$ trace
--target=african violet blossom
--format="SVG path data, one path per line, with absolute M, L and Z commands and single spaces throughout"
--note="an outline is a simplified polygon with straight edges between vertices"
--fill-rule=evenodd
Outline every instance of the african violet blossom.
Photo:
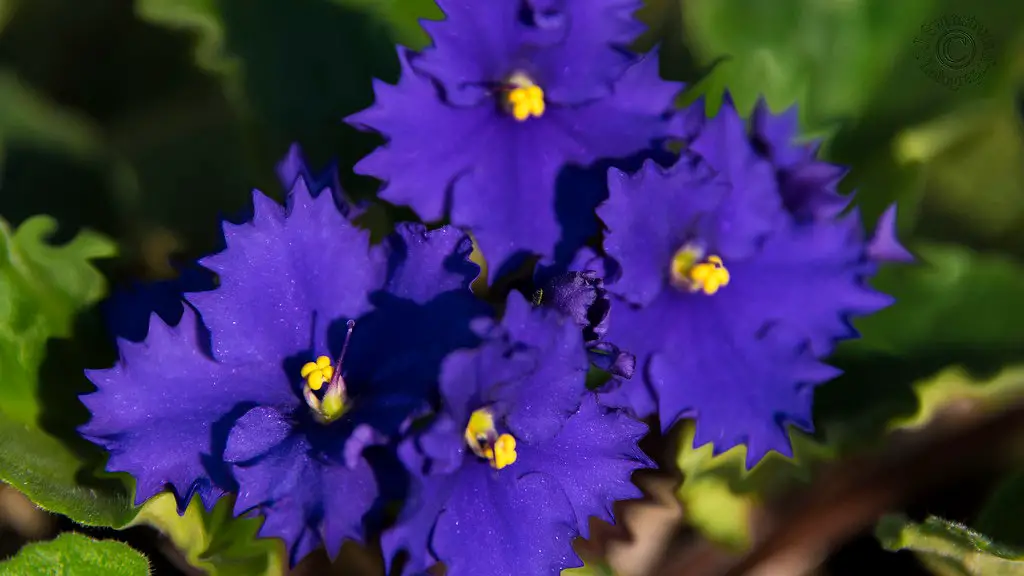
M 559 240 L 578 244 L 598 231 L 593 209 L 607 191 L 561 183 L 556 193 L 556 179 L 566 165 L 590 166 L 598 160 L 630 157 L 668 138 L 675 128 L 671 102 L 682 85 L 659 79 L 657 54 L 635 57 L 623 48 L 641 29 L 630 13 L 640 5 L 636 0 L 496 0 L 485 2 L 442 0 L 437 2 L 448 19 L 424 24 L 435 44 L 420 54 L 400 50 L 401 76 L 397 86 L 375 83 L 376 104 L 348 119 L 355 127 L 379 131 L 388 142 L 357 164 L 354 171 L 384 180 L 381 199 L 411 207 L 425 221 L 439 221 L 450 207 L 450 223 L 471 229 L 488 262 L 491 278 L 505 269 L 513 256 L 529 252 L 552 258 Z
M 475 349 L 453 352 L 443 363 L 440 382 L 443 410 L 425 431 L 404 441 L 399 455 L 418 480 L 399 522 L 381 538 L 387 559 L 404 548 L 411 554 L 409 572 L 416 573 L 439 561 L 444 563 L 450 576 L 489 574 L 504 576 L 558 574 L 560 570 L 582 564 L 571 547 L 573 537 L 589 535 L 588 524 L 592 516 L 612 521 L 611 502 L 641 496 L 629 478 L 634 470 L 652 465 L 635 443 L 646 433 L 646 426 L 623 413 L 600 406 L 595 396 L 584 389 L 588 364 L 579 328 L 561 314 L 545 308 L 533 308 L 519 293 L 512 293 L 501 325 L 481 320 L 476 327 L 484 342 Z
M 111 452 L 108 469 L 132 473 L 137 482 L 136 500 L 140 503 L 170 486 L 182 507 L 198 492 L 207 508 L 224 492 L 236 492 L 235 513 L 258 511 L 266 517 L 260 535 L 284 539 L 293 564 L 322 542 L 334 556 L 345 539 L 362 540 L 364 517 L 378 498 L 378 481 L 362 449 L 397 431 L 402 419 L 434 398 L 440 361 L 450 350 L 473 345 L 478 339 L 469 328 L 470 318 L 482 312 L 467 286 L 480 270 L 467 259 L 471 245 L 466 236 L 449 227 L 430 232 L 415 224 L 402 227 L 380 246 L 370 246 L 367 232 L 356 229 L 337 209 L 330 194 L 312 195 L 304 178 L 297 179 L 285 209 L 257 191 L 252 221 L 223 227 L 227 249 L 200 262 L 220 277 L 218 288 L 189 295 L 179 322 L 173 327 L 154 315 L 144 343 L 120 342 L 121 360 L 112 368 L 87 373 L 99 391 L 82 398 L 94 416 L 82 433 Z
M 651 163 L 632 176 L 613 170 L 609 175 L 610 198 L 597 212 L 609 228 L 604 247 L 616 270 L 609 277 L 608 291 L 632 304 L 618 307 L 607 337 L 636 355 L 643 377 L 610 389 L 605 401 L 630 405 L 641 416 L 657 410 L 664 430 L 685 416 L 697 418 L 695 445 L 713 442 L 717 453 L 745 443 L 750 465 L 770 450 L 791 454 L 785 427 L 788 423 L 810 431 L 812 388 L 838 372 L 817 360 L 830 352 L 837 340 L 857 336 L 847 320 L 853 315 L 873 313 L 892 301 L 867 287 L 864 280 L 875 272 L 878 253 L 864 239 L 857 211 L 840 215 L 833 186 L 843 171 L 790 149 L 795 133 L 787 139 L 762 114 L 757 118 L 772 147 L 753 147 L 743 121 L 728 101 L 719 114 L 702 126 L 688 153 L 667 170 Z M 882 229 L 878 237 L 894 238 L 892 232 Z

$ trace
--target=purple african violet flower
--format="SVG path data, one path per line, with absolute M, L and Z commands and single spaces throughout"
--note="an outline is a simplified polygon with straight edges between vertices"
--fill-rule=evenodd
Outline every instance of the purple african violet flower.
M 637 355 L 645 386 L 634 385 L 639 379 L 613 385 L 605 399 L 609 404 L 628 403 L 643 417 L 656 407 L 664 430 L 682 418 L 697 418 L 695 445 L 713 442 L 716 453 L 746 443 L 749 465 L 771 450 L 791 454 L 785 427 L 788 423 L 810 431 L 812 388 L 838 372 L 817 360 L 831 352 L 836 341 L 857 336 L 849 322 L 850 316 L 871 313 L 889 305 L 891 299 L 868 288 L 865 281 L 877 269 L 855 209 L 847 214 L 804 212 L 812 197 L 827 198 L 826 192 L 808 192 L 796 203 L 784 194 L 785 181 L 776 179 L 776 167 L 750 143 L 744 124 L 729 104 L 716 118 L 707 121 L 690 148 L 701 157 L 686 154 L 668 170 L 650 163 L 632 177 L 614 170 L 609 175 L 610 198 L 597 212 L 608 228 L 604 249 L 620 269 L 606 289 L 632 305 L 618 307 L 607 338 Z M 790 158 L 785 150 L 776 150 L 774 158 Z
M 443 410 L 428 429 L 406 440 L 400 447 L 400 456 L 418 481 L 398 523 L 381 537 L 387 559 L 404 549 L 411 554 L 408 570 L 416 572 L 443 561 L 450 576 L 489 574 L 508 576 L 524 574 L 557 575 L 561 569 L 582 565 L 571 546 L 572 538 L 588 535 L 590 516 L 612 521 L 611 503 L 642 495 L 629 479 L 634 470 L 653 465 L 637 446 L 647 427 L 626 414 L 599 405 L 594 394 L 585 393 L 587 361 L 579 328 L 560 313 L 533 307 L 517 293 L 511 293 L 502 324 L 477 325 L 484 343 L 476 349 L 453 352 L 444 362 L 440 381 Z
M 449 19 L 426 25 L 436 44 L 419 55 L 400 49 L 401 76 L 397 86 L 375 83 L 376 104 L 346 120 L 354 126 L 383 133 L 388 142 L 358 163 L 354 171 L 384 180 L 381 199 L 410 207 L 425 221 L 438 221 L 448 214 L 453 225 L 470 228 L 488 261 L 492 280 L 517 256 L 530 252 L 552 259 L 561 234 L 579 242 L 599 230 L 592 210 L 607 192 L 579 189 L 579 182 L 555 183 L 562 169 L 570 165 L 589 166 L 600 160 L 624 158 L 650 148 L 673 135 L 672 102 L 682 84 L 660 80 L 656 54 L 638 58 L 620 48 L 637 34 L 638 26 L 629 13 L 639 4 L 633 0 L 496 0 L 490 3 L 444 0 L 438 3 Z
M 183 508 L 196 492 L 208 508 L 225 492 L 237 492 L 236 513 L 258 512 L 266 516 L 260 536 L 283 538 L 293 564 L 322 543 L 335 556 L 344 539 L 363 539 L 363 520 L 378 495 L 377 479 L 362 450 L 398 431 L 402 421 L 435 399 L 441 360 L 452 350 L 474 345 L 479 339 L 470 329 L 470 319 L 486 312 L 467 287 L 480 270 L 467 259 L 472 245 L 466 236 L 449 226 L 429 233 L 421 225 L 403 225 L 380 246 L 370 246 L 368 236 L 343 217 L 328 193 L 313 197 L 304 178 L 297 179 L 286 209 L 256 191 L 252 221 L 223 227 L 227 249 L 200 262 L 220 277 L 217 289 L 187 295 L 188 303 L 175 327 L 154 316 L 144 343 L 120 342 L 121 360 L 112 368 L 87 373 L 99 391 L 82 398 L 94 416 L 81 432 L 111 453 L 107 469 L 132 473 L 137 482 L 136 499 L 140 503 L 170 486 Z

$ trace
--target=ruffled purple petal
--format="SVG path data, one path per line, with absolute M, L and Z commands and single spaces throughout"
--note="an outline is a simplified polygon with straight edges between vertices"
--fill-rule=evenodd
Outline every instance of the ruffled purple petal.
M 714 242 L 717 238 L 714 229 L 719 223 L 713 218 L 718 207 L 724 203 L 731 188 L 711 175 L 682 160 L 667 171 L 652 161 L 645 163 L 641 171 L 632 176 L 616 170 L 609 171 L 610 198 L 598 208 L 598 215 L 607 226 L 604 248 L 622 270 L 622 276 L 608 289 L 634 303 L 643 305 L 652 302 L 667 285 L 670 261 L 677 249 L 694 239 Z
M 749 143 L 745 125 L 727 96 L 720 111 L 714 118 L 707 119 L 701 132 L 690 145 L 689 150 L 699 155 L 703 161 L 719 172 L 721 178 L 730 184 L 729 202 L 721 204 L 716 220 L 718 234 L 714 247 L 717 253 L 735 258 L 747 256 L 755 244 L 749 240 L 766 235 L 783 217 L 781 196 L 772 165 L 755 154 Z
M 333 163 L 318 174 L 314 174 L 310 169 L 299 145 L 294 144 L 289 147 L 287 155 L 279 162 L 276 168 L 277 174 L 286 193 L 286 206 L 290 211 L 293 199 L 292 192 L 299 179 L 304 180 L 313 196 L 315 197 L 325 190 L 329 190 L 339 211 L 345 218 L 354 219 L 363 212 L 363 206 L 356 204 L 349 200 L 342 189 L 340 184 L 337 166 Z
M 657 413 L 658 405 L 653 391 L 650 386 L 648 377 L 644 374 L 644 377 L 628 379 L 614 378 L 598 390 L 598 399 L 601 404 L 608 407 L 623 410 L 636 418 L 641 419 Z
M 490 262 L 491 279 L 511 257 L 526 252 L 551 257 L 560 238 L 559 217 L 571 219 L 572 215 L 555 214 L 556 177 L 567 164 L 588 165 L 600 159 L 625 157 L 644 149 L 669 135 L 672 97 L 680 85 L 662 81 L 657 75 L 657 57 L 650 54 L 625 71 L 608 97 L 576 107 L 551 107 L 542 118 L 519 122 L 489 102 L 470 107 L 453 107 L 443 103 L 433 82 L 410 67 L 408 55 L 401 51 L 402 75 L 397 87 L 378 83 L 376 105 L 348 119 L 355 126 L 382 132 L 390 141 L 356 164 L 356 172 L 386 181 L 380 197 L 392 203 L 409 205 L 427 222 L 441 219 L 450 193 L 452 225 L 472 228 L 479 246 Z M 580 206 L 579 219 L 592 207 Z
M 632 56 L 624 49 L 643 29 L 632 15 L 639 7 L 637 0 L 500 0 L 486 4 L 464 0 L 441 0 L 438 4 L 447 17 L 444 21 L 423 23 L 424 28 L 433 40 L 433 45 L 416 64 L 417 68 L 435 78 L 444 86 L 451 102 L 462 105 L 473 103 L 486 96 L 486 88 L 502 81 L 517 70 L 528 73 L 545 88 L 547 97 L 553 102 L 571 104 L 602 97 L 629 63 Z
M 850 316 L 871 314 L 891 304 L 891 297 L 873 290 L 866 283 L 866 276 L 873 268 L 867 260 L 866 248 L 858 213 L 854 211 L 839 220 L 812 225 L 794 225 L 778 232 L 765 241 L 759 254 L 747 261 L 737 261 L 729 267 L 732 278 L 731 283 L 709 299 L 724 301 L 721 305 L 737 323 L 737 330 L 752 333 L 778 323 L 805 341 L 816 356 L 822 357 L 830 353 L 838 340 L 855 337 L 856 333 L 848 322 Z
M 289 558 L 292 566 L 323 543 L 331 557 L 336 556 L 344 540 L 363 541 L 362 518 L 370 509 L 377 495 L 377 486 L 372 469 L 365 459 L 359 458 L 347 465 L 338 460 L 338 453 L 344 450 L 344 434 L 322 433 L 319 446 L 310 445 L 308 436 L 295 432 L 257 459 L 236 465 L 235 474 L 241 487 L 235 505 L 236 515 L 255 510 L 266 518 L 259 532 L 260 537 L 284 539 L 288 546 Z M 339 422 L 334 427 L 345 425 Z
M 486 341 L 476 348 L 456 351 L 448 355 L 443 362 L 439 384 L 445 410 L 455 422 L 468 422 L 471 412 L 479 408 L 500 403 L 502 412 L 509 409 L 509 405 L 505 399 L 506 389 L 515 387 L 536 370 L 538 360 L 536 351 L 510 349 L 508 343 L 499 339 Z M 506 393 L 511 395 L 514 391 Z
M 183 293 L 209 290 L 215 287 L 215 279 L 212 273 L 198 266 L 188 265 L 180 268 L 178 278 L 147 283 L 134 283 L 125 288 L 115 290 L 111 296 L 100 305 L 109 333 L 114 337 L 140 343 L 145 340 L 152 314 L 156 313 L 165 324 L 173 326 L 179 322 L 184 311 L 185 303 Z
M 153 315 L 146 342 L 140 344 L 124 341 L 120 343 L 121 360 L 111 369 L 88 371 L 86 375 L 99 390 L 81 398 L 94 416 L 81 430 L 84 437 L 104 447 L 111 454 L 107 469 L 128 472 L 136 478 L 136 502 L 140 503 L 162 491 L 167 484 L 173 488 L 181 503 L 187 503 L 196 487 L 208 508 L 233 483 L 221 466 L 215 465 L 227 439 L 227 430 L 219 422 L 237 408 L 259 404 L 292 405 L 298 403 L 284 376 L 255 361 L 228 366 L 215 362 L 205 354 L 199 340 L 199 321 L 191 308 L 186 308 L 177 326 L 171 328 Z
M 549 437 L 558 431 L 567 417 L 576 410 L 586 389 L 586 376 L 589 365 L 580 330 L 574 323 L 565 320 L 560 314 L 542 309 L 534 309 L 519 293 L 513 292 L 509 295 L 502 326 L 506 328 L 512 343 L 523 345 L 536 352 L 536 364 L 533 371 L 524 379 L 506 384 L 498 390 L 496 399 L 510 407 L 506 415 L 506 423 L 517 438 L 527 442 L 535 442 Z
M 395 524 L 381 535 L 381 545 L 387 570 L 391 572 L 395 556 L 401 551 L 408 552 L 408 559 L 403 573 L 418 573 L 426 570 L 439 561 L 430 545 L 430 540 L 436 521 L 456 486 L 449 475 L 416 476 L 401 514 Z M 458 441 L 459 435 L 451 435 Z
M 450 480 L 453 484 L 451 494 L 436 522 L 431 539 L 432 552 L 445 564 L 449 576 L 466 576 L 484 574 L 507 576 L 557 574 L 564 569 L 581 566 L 582 562 L 574 552 L 570 542 L 577 534 L 573 507 L 556 478 L 543 473 L 513 474 L 496 474 L 485 461 L 468 463 Z
M 557 435 L 547 441 L 520 447 L 515 465 L 523 470 L 543 472 L 558 480 L 574 509 L 577 526 L 583 538 L 589 538 L 589 518 L 596 517 L 610 523 L 614 521 L 612 507 L 615 501 L 639 498 L 643 494 L 631 481 L 631 475 L 636 469 L 653 467 L 653 463 L 636 444 L 647 432 L 647 426 L 619 411 L 610 410 L 599 405 L 595 395 L 586 395 L 576 414 L 569 418 Z
M 201 314 L 211 333 L 215 358 L 227 362 L 238 362 L 256 358 L 272 363 L 309 348 L 311 342 L 324 343 L 330 323 L 340 318 L 353 318 L 369 310 L 368 293 L 383 285 L 385 265 L 380 250 L 369 247 L 369 234 L 356 228 L 344 218 L 327 195 L 312 198 L 305 181 L 300 179 L 292 192 L 293 204 L 290 213 L 259 192 L 254 193 L 255 214 L 252 221 L 239 225 L 225 224 L 226 251 L 200 260 L 201 264 L 219 275 L 221 285 L 214 291 L 189 294 L 187 298 Z
M 424 225 L 412 223 L 402 223 L 384 240 L 388 253 L 388 278 L 386 290 L 392 294 L 420 303 L 424 303 L 446 291 L 462 289 L 468 291 L 470 285 L 480 272 L 480 267 L 469 259 L 472 248 L 472 240 L 463 232 L 449 225 L 429 232 Z
M 799 128 L 799 113 L 795 105 L 778 115 L 773 114 L 764 98 L 760 98 L 755 106 L 751 119 L 752 129 L 751 139 L 754 148 L 762 153 L 776 165 L 785 168 L 803 162 L 814 154 L 812 144 L 798 142 Z M 735 110 L 730 99 L 729 107 Z
M 743 331 L 724 296 L 731 285 L 711 298 L 666 292 L 645 308 L 619 310 L 612 332 L 615 341 L 635 352 L 645 371 L 645 377 L 656 395 L 662 429 L 667 430 L 681 418 L 697 418 L 695 445 L 713 442 L 717 454 L 742 443 L 748 446 L 748 464 L 756 463 L 769 450 L 792 454 L 783 424 L 792 423 L 809 430 L 813 386 L 834 377 L 839 371 L 819 363 L 777 326 L 769 326 L 760 331 Z M 621 383 L 618 393 L 601 398 L 606 404 L 616 404 L 626 400 L 637 400 L 632 408 L 640 416 L 646 416 L 650 403 L 635 379 Z

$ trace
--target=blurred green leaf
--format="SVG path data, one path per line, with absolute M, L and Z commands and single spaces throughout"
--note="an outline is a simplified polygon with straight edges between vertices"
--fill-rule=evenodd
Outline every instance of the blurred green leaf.
M 900 515 L 883 516 L 876 529 L 876 535 L 886 549 L 893 551 L 911 550 L 933 571 L 944 576 L 996 576 L 1024 574 L 1024 552 L 995 543 L 989 538 L 962 525 L 932 516 L 919 525 Z
M 879 313 L 854 321 L 862 337 L 845 348 L 862 353 L 868 351 L 903 357 L 924 353 L 936 353 L 940 350 L 977 351 L 991 355 L 1020 352 L 1020 343 L 1024 341 L 1024 309 L 1018 305 L 1024 290 L 1024 267 L 1005 257 L 979 253 L 965 247 L 949 244 L 920 243 L 912 245 L 921 262 L 910 265 L 884 267 L 873 283 L 878 289 L 895 297 L 895 304 Z M 961 360 L 947 358 L 947 364 Z
M 95 156 L 103 152 L 103 142 L 96 126 L 79 115 L 63 109 L 51 102 L 43 95 L 28 86 L 10 71 L 0 69 L 0 152 L 11 142 L 64 152 L 79 157 Z M 9 16 L 0 3 L 0 27 L 5 19 Z
M 107 540 L 95 540 L 76 533 L 64 533 L 51 541 L 28 544 L 13 559 L 0 563 L 0 576 L 55 575 L 94 576 L 144 576 L 150 574 L 149 562 L 143 555 L 129 546 L 120 542 Z
M 54 246 L 47 242 L 57 223 L 47 215 L 28 219 L 14 232 L 0 219 L 0 388 L 0 479 L 19 489 L 43 509 L 66 515 L 85 525 L 122 526 L 133 517 L 133 509 L 122 484 L 115 481 L 100 481 L 82 474 L 84 463 L 69 447 L 40 428 L 39 371 L 47 351 L 47 342 L 52 338 L 70 338 L 76 314 L 102 297 L 106 289 L 104 278 L 89 262 L 94 259 L 112 256 L 114 247 L 108 240 L 94 233 L 83 232 L 64 245 Z M 63 398 L 52 398 L 51 403 L 57 404 Z
M 923 163 L 927 176 L 925 183 L 928 192 L 924 206 L 924 224 L 918 233 L 941 240 L 966 240 L 976 246 L 1007 248 L 1024 255 L 1024 169 L 1024 129 L 1018 119 L 1017 98 L 1007 95 L 1000 98 L 978 102 L 903 133 L 896 141 L 896 153 L 905 161 Z
M 735 551 L 745 550 L 751 543 L 751 512 L 764 499 L 799 482 L 810 481 L 812 466 L 833 456 L 831 449 L 816 442 L 806 434 L 791 428 L 790 437 L 794 450 L 794 458 L 786 458 L 772 451 L 752 469 L 746 470 L 746 446 L 737 446 L 717 456 L 713 456 L 713 447 L 710 443 L 695 449 L 693 443 L 695 428 L 692 422 L 687 422 L 680 430 L 680 451 L 677 457 L 677 464 L 684 477 L 677 494 L 684 507 L 688 521 L 708 538 Z
M 439 10 L 429 0 L 394 0 L 379 2 L 364 0 L 272 0 L 255 4 L 244 0 L 191 0 L 186 3 L 169 0 L 141 0 L 136 8 L 140 17 L 153 24 L 191 32 L 196 38 L 196 63 L 221 77 L 244 118 L 245 139 L 253 157 L 264 166 L 272 166 L 283 156 L 291 142 L 299 142 L 313 165 L 320 166 L 336 159 L 342 167 L 351 166 L 380 143 L 379 137 L 358 131 L 342 123 L 342 119 L 373 104 L 372 79 L 379 78 L 393 83 L 399 73 L 394 43 L 422 46 L 427 40 L 417 21 L 417 17 L 439 17 Z M 342 185 L 355 197 L 368 197 L 376 188 L 376 182 L 342 169 Z
M 955 407 L 962 409 L 983 410 L 996 408 L 1009 402 L 1018 401 L 1024 397 L 1024 367 L 1008 367 L 994 377 L 986 379 L 976 379 L 960 367 L 950 367 L 932 377 L 915 384 L 914 389 L 919 401 L 919 409 L 914 415 L 894 420 L 890 425 L 890 429 L 918 429 L 932 422 L 943 410 Z
M 951 366 L 958 366 L 984 380 L 1004 367 L 1024 361 L 1024 312 L 1017 303 L 1024 290 L 1024 268 L 1009 257 L 977 252 L 959 245 L 921 242 L 912 245 L 920 260 L 910 265 L 885 265 L 871 284 L 895 298 L 895 304 L 873 315 L 853 320 L 862 338 L 841 343 L 831 362 L 845 371 L 841 376 L 815 391 L 815 422 L 827 442 L 841 451 L 874 445 L 899 421 L 920 416 L 922 399 L 918 397 L 962 376 L 958 369 L 935 376 Z
M 35 216 L 24 223 L 13 233 L 6 223 L 0 218 L 0 384 L 0 410 L 9 417 L 25 423 L 35 423 L 39 413 L 36 396 L 38 372 L 43 360 L 48 338 L 70 338 L 73 320 L 78 312 L 99 301 L 107 290 L 104 278 L 89 262 L 94 259 L 111 257 L 115 252 L 114 245 L 104 237 L 85 230 L 65 245 L 55 246 L 47 242 L 56 229 L 56 221 L 47 216 Z
M 184 554 L 191 564 L 212 576 L 280 576 L 286 573 L 284 548 L 278 539 L 257 539 L 256 534 L 262 522 L 261 518 L 233 518 L 232 513 L 232 501 L 228 498 L 221 499 L 212 511 L 205 511 L 198 496 L 192 500 L 183 515 L 178 514 L 174 495 L 164 492 L 146 502 L 131 525 L 151 525 L 167 535 Z
M 688 34 L 701 61 L 707 65 L 721 57 L 729 58 L 712 73 L 705 87 L 713 106 L 727 88 L 741 111 L 749 111 L 762 93 L 773 108 L 784 108 L 796 102 L 802 103 L 801 113 L 813 128 L 822 128 L 822 122 L 856 113 L 883 83 L 893 64 L 892 55 L 911 48 L 911 38 L 928 16 L 934 0 L 907 0 L 897 3 L 874 0 L 851 0 L 840 2 L 824 2 L 812 0 L 784 0 L 768 3 L 751 0 L 690 0 L 682 3 Z

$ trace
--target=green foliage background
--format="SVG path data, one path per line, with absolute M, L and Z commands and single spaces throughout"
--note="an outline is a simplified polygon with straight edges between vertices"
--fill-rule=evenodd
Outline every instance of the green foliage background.
M 253 542 L 255 524 L 230 519 L 224 507 L 207 514 L 193 508 L 181 518 L 162 496 L 138 510 L 132 506 L 131 479 L 98 474 L 103 456 L 73 433 L 87 417 L 76 396 L 90 389 L 81 369 L 108 366 L 113 359 L 95 306 L 111 287 L 135 278 L 161 279 L 172 274 L 167 257 L 192 258 L 214 248 L 219 218 L 245 207 L 253 187 L 280 196 L 273 169 L 291 142 L 300 142 L 315 167 L 337 159 L 346 191 L 356 198 L 372 198 L 378 184 L 350 173 L 349 166 L 381 142 L 341 124 L 341 118 L 372 103 L 371 79 L 396 80 L 395 43 L 421 48 L 427 41 L 416 19 L 441 17 L 431 0 L 0 0 L 0 477 L 43 507 L 87 526 L 155 525 L 172 537 L 191 562 L 216 574 L 281 573 L 280 554 L 273 543 Z M 691 449 L 685 426 L 678 463 L 687 476 L 678 493 L 698 530 L 738 550 L 749 544 L 750 509 L 768 495 L 811 477 L 809 465 L 884 441 L 886 433 L 926 422 L 943 404 L 966 396 L 994 405 L 1021 393 L 1024 329 L 1024 3 L 989 0 L 648 0 L 640 15 L 652 26 L 637 48 L 661 47 L 664 76 L 689 83 L 681 105 L 703 96 L 712 114 L 726 89 L 744 112 L 762 95 L 776 111 L 798 104 L 804 134 L 824 139 L 823 155 L 852 169 L 844 183 L 869 221 L 897 201 L 901 235 L 920 260 L 917 265 L 884 268 L 876 284 L 897 297 L 897 305 L 858 324 L 864 339 L 842 346 L 833 361 L 847 372 L 816 394 L 817 435 L 796 437 L 798 459 L 770 458 L 750 473 L 741 472 L 742 448 L 713 459 L 708 448 Z M 971 528 L 933 519 L 921 524 L 890 516 L 878 529 L 886 547 L 916 549 L 941 574 L 1024 574 L 1010 546 L 1019 546 L 1024 506 L 1021 477 L 1008 478 Z M 925 74 L 914 41 L 925 25 L 948 14 L 974 17 L 989 49 L 985 73 L 975 82 L 952 90 Z M 60 558 L 117 558 L 123 574 L 146 573 L 130 550 L 67 533 L 54 543 L 26 548 L 11 563 L 53 562 Z M 363 222 L 378 233 L 409 213 L 375 202 Z M 1016 522 L 998 518 L 997 510 L 1017 510 Z M 0 575 L 19 569 L 0 563 Z

